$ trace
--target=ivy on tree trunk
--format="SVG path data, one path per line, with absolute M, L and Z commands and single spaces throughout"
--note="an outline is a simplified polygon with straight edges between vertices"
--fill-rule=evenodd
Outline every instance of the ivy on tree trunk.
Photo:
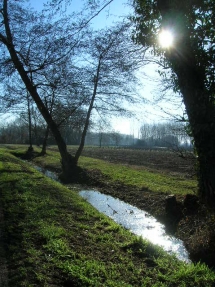
M 173 24 L 176 31 L 181 31 L 181 35 L 179 39 L 176 39 L 176 43 L 174 47 L 166 51 L 165 55 L 170 64 L 170 66 L 177 76 L 178 80 L 178 84 L 181 92 L 188 116 L 190 125 L 195 143 L 195 147 L 198 157 L 199 195 L 205 200 L 210 203 L 215 203 L 215 123 L 215 109 L 213 101 L 210 98 L 210 94 L 205 85 L 206 79 L 206 73 L 204 64 L 197 61 L 194 51 L 195 47 L 191 40 L 191 36 L 188 28 L 185 24 L 181 24 L 187 22 L 186 18 L 180 8 L 171 9 L 169 13 L 166 6 L 166 10 L 160 10 L 163 22 L 167 27 Z

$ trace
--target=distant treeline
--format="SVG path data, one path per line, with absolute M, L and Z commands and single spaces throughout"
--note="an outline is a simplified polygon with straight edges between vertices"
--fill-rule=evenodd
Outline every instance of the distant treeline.
M 117 132 L 88 132 L 86 138 L 85 144 L 95 146 L 115 146 L 143 148 L 173 148 L 177 146 L 183 146 L 186 148 L 192 148 L 192 138 L 188 136 L 185 126 L 180 123 L 165 123 L 163 124 L 143 124 L 139 131 L 139 138 L 137 138 L 132 135 L 121 134 Z M 17 119 L 12 122 L 0 127 L 0 144 L 29 144 L 29 127 L 27 121 L 26 122 L 21 119 Z M 82 126 L 78 125 L 74 126 L 70 125 L 65 125 L 61 127 L 61 132 L 65 140 L 68 145 L 78 145 L 80 142 L 82 131 Z M 46 131 L 46 126 L 42 124 L 36 123 L 32 125 L 31 134 L 32 143 L 36 145 L 41 145 Z M 52 144 L 56 144 L 55 139 L 50 132 L 47 143 L 50 145 Z

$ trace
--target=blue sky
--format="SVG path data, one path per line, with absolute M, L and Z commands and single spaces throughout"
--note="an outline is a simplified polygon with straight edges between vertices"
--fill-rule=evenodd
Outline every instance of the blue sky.
M 92 23 L 95 28 L 102 28 L 105 26 L 111 25 L 115 21 L 126 15 L 131 11 L 130 7 L 126 4 L 126 0 L 125 1 L 121 0 L 113 0 L 100 14 L 93 19 L 91 23 Z M 84 3 L 84 0 L 72 0 L 71 5 L 66 7 L 66 8 L 69 14 L 70 11 L 81 11 Z M 43 4 L 47 2 L 44 0 L 29 0 L 30 5 L 35 8 L 35 9 L 40 10 L 43 8 Z M 106 1 L 102 1 L 104 2 L 108 2 L 108 0 Z
M 161 102 L 157 106 L 154 104 L 144 104 L 143 106 L 136 109 L 136 118 L 129 119 L 125 119 L 119 118 L 113 120 L 114 129 L 122 133 L 133 134 L 138 135 L 138 130 L 142 123 L 157 122 L 163 121 L 167 118 L 167 114 L 166 114 L 160 110 L 163 109 L 171 112 L 175 115 L 174 106 L 170 101 L 166 102 L 167 101 Z M 93 19 L 91 23 L 95 29 L 103 28 L 112 24 L 120 19 L 120 17 L 127 15 L 131 12 L 131 8 L 126 4 L 127 0 L 113 0 L 113 2 L 106 7 L 100 14 Z M 154 64 L 148 64 L 143 70 L 144 75 L 142 76 L 143 84 L 143 89 L 141 92 L 147 100 L 151 101 L 158 96 L 160 92 L 158 86 L 159 82 L 159 78 L 156 71 L 159 67 Z M 81 11 L 84 0 L 73 0 L 70 7 L 66 6 L 67 12 L 74 11 Z M 30 4 L 36 9 L 41 11 L 43 4 L 47 1 L 43 0 L 29 0 Z M 181 111 L 177 111 L 181 114 L 183 107 L 182 107 Z

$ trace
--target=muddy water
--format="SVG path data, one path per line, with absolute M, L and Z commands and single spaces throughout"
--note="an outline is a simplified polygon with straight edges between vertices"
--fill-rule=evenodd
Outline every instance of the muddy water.
M 165 226 L 160 223 L 153 217 L 148 213 L 122 201 L 116 198 L 106 195 L 94 190 L 83 190 L 79 192 L 80 196 L 87 200 L 87 201 L 99 211 L 103 213 L 125 228 L 131 231 L 131 232 L 148 240 L 152 243 L 160 246 L 166 251 L 171 254 L 175 254 L 177 258 L 188 263 L 190 263 L 189 255 L 182 241 L 172 236 L 167 235 L 165 232 Z M 56 181 L 59 181 L 58 176 L 54 173 L 38 166 L 34 166 L 34 168 Z
M 171 254 L 175 254 L 177 258 L 188 263 L 190 262 L 188 253 L 182 241 L 174 237 L 170 236 L 165 233 L 165 226 L 158 222 L 156 219 L 146 212 L 135 207 L 120 200 L 104 194 L 94 190 L 83 190 L 78 193 L 98 210 L 111 218 L 116 222 L 132 232 L 133 233 L 144 238 L 148 240 L 152 243 L 160 246 L 166 251 Z

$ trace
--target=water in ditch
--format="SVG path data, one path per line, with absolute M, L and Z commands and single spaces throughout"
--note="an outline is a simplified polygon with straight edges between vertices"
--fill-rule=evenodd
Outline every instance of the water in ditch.
M 45 167 L 41 167 L 33 165 L 32 165 L 35 169 L 39 171 L 48 177 L 56 181 L 60 181 L 57 174 L 44 168 Z
M 82 197 L 86 200 L 99 211 L 111 218 L 116 222 L 133 233 L 144 238 L 148 240 L 152 243 L 157 245 L 163 248 L 167 252 L 171 254 L 175 254 L 177 258 L 188 263 L 190 263 L 189 255 L 184 245 L 183 241 L 167 234 L 166 234 L 164 225 L 160 223 L 153 217 L 148 213 L 122 201 L 118 199 L 108 195 L 103 194 L 95 190 L 83 190 L 78 193 Z M 47 176 L 54 180 L 59 181 L 59 180 L 56 174 L 43 168 L 37 166 L 33 166 L 38 170 Z
M 99 211 L 105 214 L 111 218 L 116 222 L 133 233 L 144 238 L 148 240 L 152 243 L 160 246 L 166 251 L 171 254 L 175 254 L 177 258 L 188 263 L 190 262 L 189 255 L 182 241 L 176 238 L 165 233 L 165 226 L 160 223 L 153 217 L 148 213 L 122 201 L 94 190 L 83 190 L 78 193 Z

